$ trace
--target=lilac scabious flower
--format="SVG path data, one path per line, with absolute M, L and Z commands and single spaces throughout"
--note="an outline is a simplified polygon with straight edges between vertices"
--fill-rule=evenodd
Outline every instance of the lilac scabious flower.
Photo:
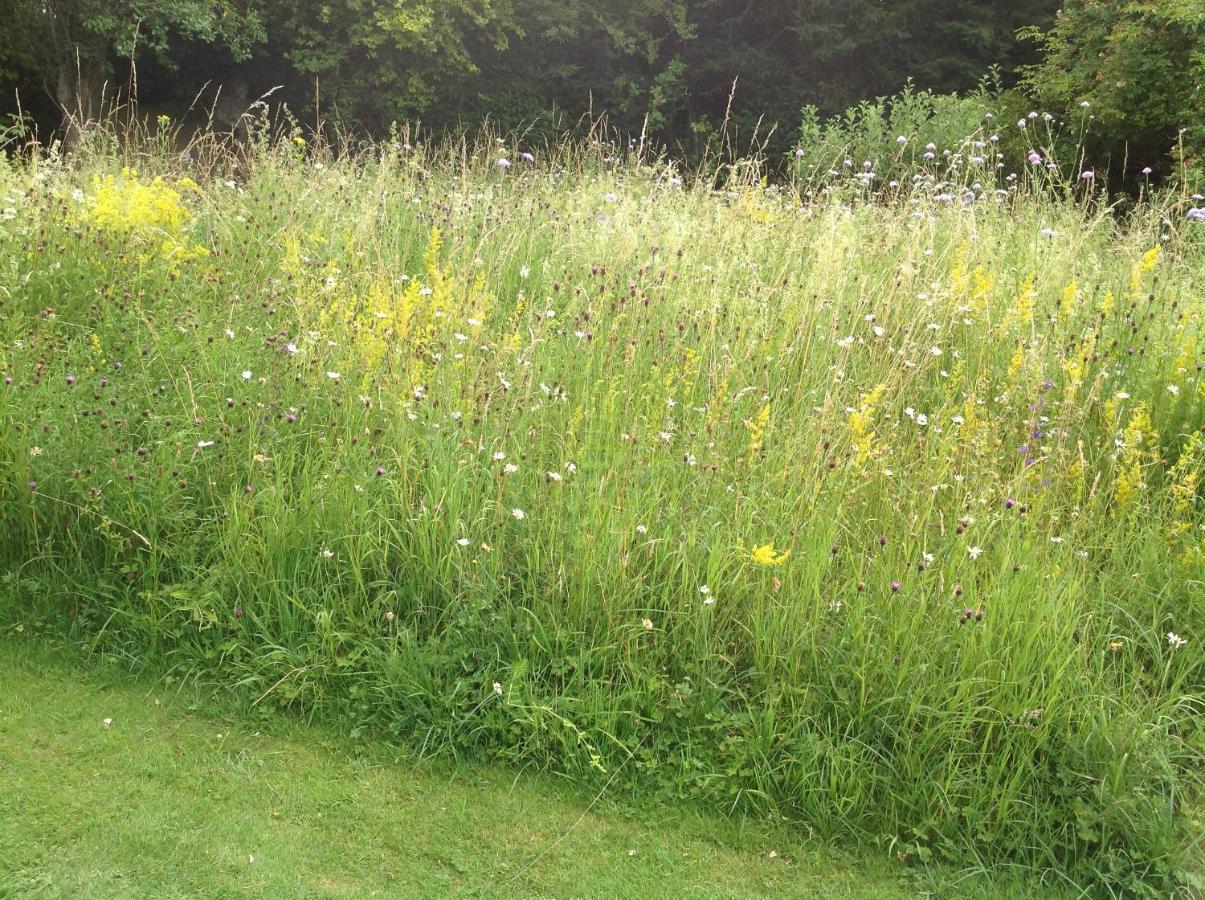
M 495 164 L 496 167 L 504 170 L 510 168 L 512 164 L 507 158 L 503 157 L 498 159 Z
M 1187 213 L 1187 218 L 1191 220 L 1205 221 L 1205 207 L 1198 208 L 1194 207 L 1189 209 Z
M 1080 178 L 1082 180 L 1090 181 L 1094 179 L 1095 175 L 1093 170 L 1087 170 L 1081 173 Z
M 1035 151 L 1030 151 L 1027 158 L 1030 163 L 1036 165 L 1040 164 L 1042 161 L 1042 157 Z

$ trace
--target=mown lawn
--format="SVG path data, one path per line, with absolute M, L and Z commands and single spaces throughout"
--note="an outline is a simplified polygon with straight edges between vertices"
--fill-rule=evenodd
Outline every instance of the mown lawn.
M 50 650 L 7 639 L 0 648 L 0 896 L 101 897 L 471 896 L 628 897 L 800 896 L 878 898 L 921 896 L 1023 896 L 1040 892 L 947 870 L 937 872 L 900 866 L 886 856 L 854 858 L 806 841 L 786 826 L 705 816 L 694 810 L 593 798 L 542 777 L 498 769 L 434 767 L 390 758 L 384 745 L 353 755 L 339 737 L 274 717 L 267 726 L 197 712 L 197 693 L 131 677 L 120 669 L 64 661 Z

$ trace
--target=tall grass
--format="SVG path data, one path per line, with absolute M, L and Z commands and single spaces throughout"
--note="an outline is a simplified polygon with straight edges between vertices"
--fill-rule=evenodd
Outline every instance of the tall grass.
M 1027 183 L 970 187 L 953 198 L 923 178 L 890 195 L 762 187 L 756 163 L 731 168 L 724 182 L 680 177 L 667 163 L 588 144 L 513 147 L 503 139 L 412 147 L 407 137 L 336 156 L 298 133 L 237 146 L 114 141 L 95 131 L 70 161 L 35 151 L 0 166 L 0 620 L 20 628 L 68 635 L 84 646 L 233 688 L 250 702 L 344 722 L 351 732 L 389 735 L 418 751 L 532 762 L 585 779 L 791 817 L 823 837 L 880 843 L 906 859 L 936 855 L 972 866 L 1027 865 L 1103 894 L 1166 892 L 1184 879 L 1185 813 L 1200 767 L 1203 598 L 1202 230 L 1173 199 L 1152 198 L 1121 221 L 1088 189 L 1060 198 Z

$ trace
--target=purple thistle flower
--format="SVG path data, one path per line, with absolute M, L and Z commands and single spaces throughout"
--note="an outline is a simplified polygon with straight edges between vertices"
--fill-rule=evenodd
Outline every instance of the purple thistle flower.
M 891 588 L 892 592 L 898 592 L 902 587 L 901 583 L 897 580 L 893 580 L 891 583 Z

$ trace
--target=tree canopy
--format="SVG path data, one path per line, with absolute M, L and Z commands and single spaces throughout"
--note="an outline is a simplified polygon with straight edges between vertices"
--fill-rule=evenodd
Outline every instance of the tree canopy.
M 1162 154 L 1186 124 L 1189 144 L 1200 147 L 1204 125 L 1188 112 L 1199 106 L 1205 55 L 1205 7 L 1200 0 L 1069 0 L 1056 18 L 1058 0 L 1018 0 L 1004 8 L 994 0 L 782 0 L 370 0 L 0 0 L 7 27 L 0 35 L 0 81 L 8 107 L 18 88 L 27 107 L 33 95 L 49 98 L 60 113 L 86 104 L 102 81 L 137 67 L 140 99 L 161 104 L 186 103 L 203 84 L 245 83 L 254 94 L 279 87 L 277 97 L 299 113 L 314 112 L 375 134 L 398 120 L 419 118 L 434 127 L 470 125 L 488 118 L 506 127 L 549 121 L 555 113 L 605 112 L 624 131 L 646 130 L 672 143 L 714 131 L 722 120 L 739 134 L 794 131 L 804 106 L 835 114 L 863 100 L 893 93 L 905 83 L 940 92 L 971 89 L 990 68 L 999 72 L 1006 87 L 1023 77 L 1025 88 L 1053 109 L 1089 101 L 1107 143 Z
M 1116 155 L 1129 154 L 1154 161 L 1172 147 L 1185 166 L 1198 166 L 1205 155 L 1205 123 L 1200 114 L 1205 96 L 1205 3 L 1201 0 L 1068 0 L 1048 32 L 1030 28 L 1024 34 L 1039 44 L 1043 52 L 1041 63 L 1024 71 L 1026 85 L 1041 100 L 1058 109 L 1085 103 L 1099 123 L 1091 137 L 1101 150 Z

